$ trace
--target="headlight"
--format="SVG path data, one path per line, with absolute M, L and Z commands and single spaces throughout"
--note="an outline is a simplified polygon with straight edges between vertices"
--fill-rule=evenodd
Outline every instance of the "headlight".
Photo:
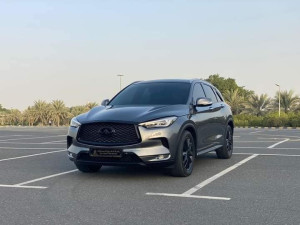
M 176 121 L 177 117 L 166 117 L 168 118 L 164 118 L 156 120 L 146 122 L 138 124 L 140 125 L 138 126 L 142 126 L 146 128 L 156 128 L 167 127 L 171 125 Z
M 75 116 L 71 121 L 70 126 L 71 127 L 77 128 L 81 125 L 76 118 Z

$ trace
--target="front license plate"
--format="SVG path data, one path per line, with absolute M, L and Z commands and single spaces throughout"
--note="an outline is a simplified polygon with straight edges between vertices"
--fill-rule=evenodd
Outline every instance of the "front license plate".
M 116 149 L 90 149 L 90 155 L 94 157 L 109 157 L 118 158 L 122 157 L 122 150 Z

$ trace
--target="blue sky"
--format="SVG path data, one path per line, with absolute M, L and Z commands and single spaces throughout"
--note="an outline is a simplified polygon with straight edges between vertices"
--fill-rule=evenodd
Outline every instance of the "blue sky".
M 205 78 L 211 74 L 218 73 L 222 76 L 235 78 L 240 85 L 260 93 L 267 93 L 273 97 L 277 88 L 273 83 L 280 83 L 283 89 L 293 89 L 300 95 L 300 1 L 260 1 L 256 0 L 248 1 L 216 1 L 212 0 L 200 1 L 153 0 L 85 1 L 42 0 L 36 1 L 9 1 L 1 0 L 0 5 L 0 76 L 1 80 L 0 103 L 5 107 L 23 109 L 38 99 L 50 101 L 54 99 L 63 99 L 68 106 L 82 104 L 91 101 L 101 102 L 103 98 L 111 98 L 118 90 L 119 86 L 117 74 L 125 74 L 124 86 L 136 80 L 143 80 L 165 78 Z

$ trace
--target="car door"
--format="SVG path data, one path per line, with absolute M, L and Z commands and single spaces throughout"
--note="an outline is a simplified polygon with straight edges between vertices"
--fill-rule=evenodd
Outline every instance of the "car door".
M 210 117 L 211 115 L 210 121 L 209 119 L 210 125 L 210 129 L 209 134 L 210 136 L 208 137 L 209 141 L 214 146 L 223 144 L 224 128 L 225 118 L 222 112 L 223 106 L 224 108 L 223 102 L 219 101 L 214 90 L 214 88 L 209 85 L 205 84 L 202 84 L 206 97 L 211 99 L 213 103 L 210 108 L 211 112 Z
M 200 83 L 196 83 L 193 88 L 193 112 L 191 116 L 191 119 L 195 124 L 197 132 L 197 150 L 198 152 L 202 150 L 202 149 L 206 149 L 213 146 L 213 141 L 212 143 L 210 137 L 213 136 L 212 129 L 213 131 L 212 121 L 212 116 L 213 112 L 211 110 L 210 106 L 198 107 L 196 105 L 197 98 L 198 99 L 202 97 L 206 97 L 203 89 Z

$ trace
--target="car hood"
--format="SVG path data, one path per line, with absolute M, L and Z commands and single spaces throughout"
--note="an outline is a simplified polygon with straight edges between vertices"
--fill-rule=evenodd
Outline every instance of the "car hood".
M 139 123 L 165 117 L 174 116 L 178 116 L 176 117 L 187 115 L 189 112 L 189 105 L 171 105 L 163 106 L 109 106 L 103 107 L 105 106 L 99 106 L 94 108 L 88 112 L 77 117 L 78 121 L 83 124 L 86 123 L 101 121 L 110 122 L 121 122 L 138 124 Z

